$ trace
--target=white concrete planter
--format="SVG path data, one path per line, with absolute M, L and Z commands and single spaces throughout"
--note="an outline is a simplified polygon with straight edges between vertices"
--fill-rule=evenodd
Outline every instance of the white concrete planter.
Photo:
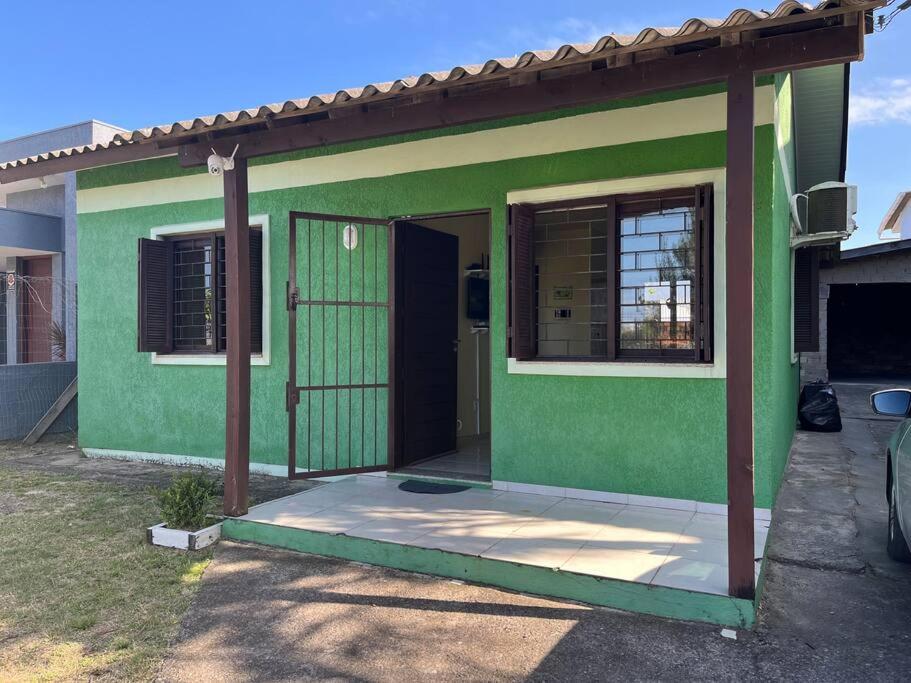
M 222 524 L 220 522 L 194 532 L 177 529 L 170 529 L 163 523 L 147 528 L 147 539 L 150 544 L 187 550 L 196 550 L 204 548 L 212 544 L 220 538 Z

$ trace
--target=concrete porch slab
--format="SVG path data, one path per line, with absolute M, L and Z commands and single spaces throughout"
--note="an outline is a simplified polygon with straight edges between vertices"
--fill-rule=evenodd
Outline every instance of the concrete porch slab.
M 475 488 L 448 494 L 412 493 L 399 489 L 400 481 L 380 477 L 354 476 L 252 508 L 248 515 L 224 522 L 223 535 L 227 537 L 419 572 L 440 575 L 524 591 L 665 616 L 741 626 L 751 626 L 754 617 L 753 602 L 727 596 L 726 520 L 724 516 Z M 756 521 L 756 572 L 759 577 L 769 522 Z

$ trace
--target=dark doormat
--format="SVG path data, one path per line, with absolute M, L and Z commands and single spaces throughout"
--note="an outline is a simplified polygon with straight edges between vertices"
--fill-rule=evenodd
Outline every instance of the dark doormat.
M 402 491 L 425 494 L 445 494 L 461 492 L 467 490 L 472 487 L 462 485 L 444 484 L 415 480 L 405 480 L 397 487 Z

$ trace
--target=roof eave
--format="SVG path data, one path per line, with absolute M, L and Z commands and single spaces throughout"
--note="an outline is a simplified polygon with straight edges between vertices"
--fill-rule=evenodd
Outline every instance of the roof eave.
M 545 59 L 527 57 L 530 53 L 511 61 L 512 66 L 499 68 L 484 66 L 475 74 L 448 72 L 445 78 L 435 79 L 427 74 L 413 81 L 410 86 L 400 81 L 379 92 L 373 85 L 359 90 L 355 98 L 341 91 L 330 101 L 311 106 L 313 99 L 275 105 L 237 112 L 133 132 L 127 136 L 116 136 L 111 143 L 63 150 L 0 165 L 0 182 L 70 170 L 121 163 L 173 154 L 176 147 L 191 143 L 206 144 L 216 137 L 245 132 L 252 127 L 269 128 L 314 114 L 324 117 L 344 119 L 347 112 L 358 112 L 367 106 L 376 107 L 388 103 L 405 105 L 447 96 L 453 88 L 481 88 L 495 81 L 502 81 L 508 85 L 543 78 L 549 70 L 559 75 L 600 62 L 607 69 L 622 68 L 629 64 L 646 63 L 669 53 L 677 56 L 676 47 L 719 40 L 718 45 L 738 46 L 743 36 L 755 36 L 757 30 L 806 23 L 811 29 L 821 20 L 825 22 L 841 15 L 857 14 L 856 23 L 862 23 L 865 11 L 882 3 L 845 0 L 837 4 L 822 3 L 815 9 L 808 9 L 791 0 L 784 0 L 768 18 L 751 20 L 733 11 L 725 26 L 708 26 L 705 20 L 689 20 L 674 35 L 667 38 L 655 29 L 645 29 L 627 45 L 619 47 L 614 38 L 605 37 L 584 53 L 572 46 L 564 46 Z M 690 22 L 701 22 L 701 28 Z M 841 24 L 849 24 L 847 17 Z

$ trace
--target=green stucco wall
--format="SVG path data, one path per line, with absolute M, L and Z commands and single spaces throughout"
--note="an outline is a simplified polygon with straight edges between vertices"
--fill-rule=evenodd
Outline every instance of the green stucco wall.
M 288 254 L 288 211 L 295 210 L 381 217 L 490 209 L 492 225 L 492 309 L 491 314 L 493 479 L 726 503 L 725 380 L 570 377 L 507 374 L 504 350 L 506 193 L 513 189 L 718 167 L 725 164 L 725 133 L 719 132 L 458 167 L 250 194 L 250 213 L 270 215 L 272 365 L 252 368 L 251 458 L 258 463 L 286 464 L 287 419 L 284 407 L 284 384 L 287 372 L 287 314 L 284 299 Z M 223 367 L 153 366 L 148 355 L 136 353 L 136 240 L 157 226 L 209 220 L 222 216 L 222 201 L 211 199 L 79 215 L 80 293 L 79 340 L 80 406 L 80 444 L 88 447 L 221 458 L 224 444 L 225 373 Z M 773 125 L 757 126 L 755 163 L 756 329 L 756 505 L 770 506 L 793 430 L 794 377 L 789 348 L 790 285 L 780 183 L 776 179 L 776 139 Z M 127 165 L 120 182 L 114 167 L 80 175 L 80 188 L 180 174 L 174 159 Z
M 770 504 L 776 497 L 787 460 L 795 427 L 799 379 L 799 366 L 792 362 L 791 304 L 792 300 L 792 272 L 791 268 L 789 188 L 794 186 L 785 182 L 785 172 L 791 178 L 795 177 L 795 163 L 792 118 L 792 84 L 790 76 L 777 76 L 775 81 L 778 112 L 776 157 L 773 161 L 772 237 L 764 245 L 765 251 L 760 252 L 758 241 L 756 259 L 761 257 L 767 261 L 770 276 L 764 284 L 762 296 L 770 301 L 764 323 L 774 330 L 763 350 L 767 355 L 760 364 L 758 355 L 755 375 L 757 404 L 756 412 L 767 416 L 769 428 L 756 434 L 757 474 L 755 484 L 757 500 Z M 769 369 L 765 376 L 759 371 L 762 365 Z M 759 457 L 766 459 L 760 465 Z

